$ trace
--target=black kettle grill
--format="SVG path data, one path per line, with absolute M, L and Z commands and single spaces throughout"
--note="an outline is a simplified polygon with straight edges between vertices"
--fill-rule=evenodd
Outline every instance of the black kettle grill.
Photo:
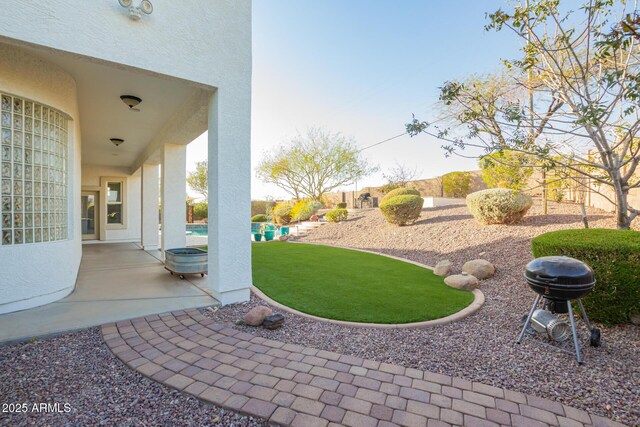
M 593 290 L 596 282 L 593 272 L 588 265 L 576 259 L 564 256 L 549 256 L 535 259 L 528 264 L 524 275 L 529 287 L 538 294 L 524 324 L 523 329 L 518 338 L 517 343 L 521 342 L 530 326 L 537 331 L 545 330 L 550 337 L 560 341 L 569 335 L 561 331 L 562 322 L 552 315 L 568 313 L 576 356 L 578 364 L 582 364 L 582 360 L 576 327 L 571 302 L 576 299 L 584 321 L 590 333 L 590 346 L 600 347 L 600 329 L 592 328 L 581 300 Z M 537 309 L 542 299 L 543 305 L 542 310 Z

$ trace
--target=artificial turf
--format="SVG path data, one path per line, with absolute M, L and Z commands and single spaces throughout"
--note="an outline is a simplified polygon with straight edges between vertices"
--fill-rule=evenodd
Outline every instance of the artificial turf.
M 302 312 L 326 318 L 349 321 L 387 324 L 416 322 L 441 318 L 461 310 L 473 301 L 473 293 L 448 287 L 441 277 L 434 275 L 432 271 L 415 265 L 375 254 L 326 246 L 281 242 L 253 243 L 252 250 L 253 284 L 272 299 Z

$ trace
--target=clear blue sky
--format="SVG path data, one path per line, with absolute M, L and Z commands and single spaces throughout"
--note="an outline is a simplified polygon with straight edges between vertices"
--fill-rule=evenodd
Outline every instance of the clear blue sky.
M 506 0 L 401 0 L 253 0 L 253 93 L 252 132 L 252 198 L 281 197 L 285 194 L 276 187 L 263 184 L 255 176 L 255 167 L 264 153 L 279 146 L 286 139 L 311 126 L 320 126 L 354 137 L 359 146 L 364 147 L 401 133 L 413 114 L 430 121 L 436 114 L 432 108 L 438 96 L 438 88 L 445 80 L 459 78 L 474 73 L 485 73 L 499 69 L 501 59 L 516 57 L 519 43 L 510 33 L 484 32 L 485 12 L 492 12 L 504 5 Z M 406 136 L 363 152 L 370 162 L 381 166 L 381 172 L 360 183 L 358 187 L 383 184 L 382 174 L 397 163 L 417 168 L 425 178 L 456 170 L 469 170 L 477 168 L 474 159 L 445 158 L 439 142 L 422 136 L 411 139 Z M 189 146 L 188 168 L 206 152 L 206 142 L 201 137 Z

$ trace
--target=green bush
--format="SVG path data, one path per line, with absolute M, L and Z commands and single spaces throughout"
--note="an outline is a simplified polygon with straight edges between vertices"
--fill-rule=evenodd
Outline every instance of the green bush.
M 251 222 L 257 222 L 261 223 L 263 222 L 267 222 L 267 216 L 264 214 L 259 214 L 252 217 L 251 218 Z
M 398 188 L 388 192 L 382 199 L 382 203 L 383 202 L 397 196 L 404 195 L 411 195 L 420 196 L 420 192 L 417 189 L 413 188 Z
M 251 216 L 254 216 L 260 214 L 265 214 L 269 212 L 266 212 L 276 204 L 272 201 L 262 200 L 252 200 L 251 203 Z
M 347 205 L 347 203 L 345 202 L 340 202 L 336 204 L 336 208 L 339 209 L 346 209 Z
M 194 205 L 193 214 L 197 217 L 202 219 L 207 218 L 208 218 L 208 204 L 205 202 L 201 202 Z
M 609 325 L 629 322 L 630 314 L 640 313 L 640 232 L 631 230 L 597 229 L 576 229 L 551 232 L 540 235 L 532 240 L 532 252 L 535 257 L 558 255 L 565 255 L 583 261 L 593 269 L 597 282 L 594 290 L 584 298 L 585 308 L 589 317 L 593 320 Z
M 317 211 L 316 207 L 318 202 L 307 200 L 302 200 L 295 203 L 291 210 L 291 219 L 295 221 L 306 221 Z
M 387 222 L 401 226 L 413 223 L 419 218 L 423 205 L 424 199 L 414 194 L 408 194 L 404 195 L 399 195 L 385 200 L 380 204 L 380 208 Z
M 442 183 L 444 191 L 448 197 L 461 198 L 467 196 L 469 192 L 471 180 L 471 174 L 468 172 L 452 172 L 442 176 Z
M 467 196 L 466 201 L 469 210 L 478 222 L 482 224 L 512 224 L 522 219 L 532 205 L 533 202 L 530 196 L 511 189 L 488 189 L 475 192 Z
M 506 188 L 520 191 L 527 188 L 530 179 L 534 171 L 532 166 L 534 159 L 531 155 L 519 152 L 508 150 L 484 156 L 479 160 L 479 165 L 482 170 L 481 175 L 484 182 L 491 188 Z
M 342 209 L 338 208 L 340 209 L 334 209 L 326 213 L 325 217 L 328 221 L 336 223 L 343 221 L 348 219 L 348 213 L 347 209 Z
M 291 218 L 292 204 L 289 202 L 281 202 L 276 205 L 273 209 L 273 217 L 276 222 L 281 225 L 286 225 L 291 222 Z

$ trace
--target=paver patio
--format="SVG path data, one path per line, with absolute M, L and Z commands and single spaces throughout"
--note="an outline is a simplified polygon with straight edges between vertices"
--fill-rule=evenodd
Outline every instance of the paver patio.
M 144 317 L 101 326 L 104 340 L 113 353 L 131 368 L 161 383 L 194 395 L 215 405 L 266 419 L 275 424 L 310 427 L 335 425 L 360 426 L 444 426 L 448 425 L 485 426 L 511 425 L 516 426 L 541 426 L 548 425 L 571 426 L 615 426 L 620 424 L 553 401 L 458 378 L 262 338 L 217 323 L 194 309 Z

